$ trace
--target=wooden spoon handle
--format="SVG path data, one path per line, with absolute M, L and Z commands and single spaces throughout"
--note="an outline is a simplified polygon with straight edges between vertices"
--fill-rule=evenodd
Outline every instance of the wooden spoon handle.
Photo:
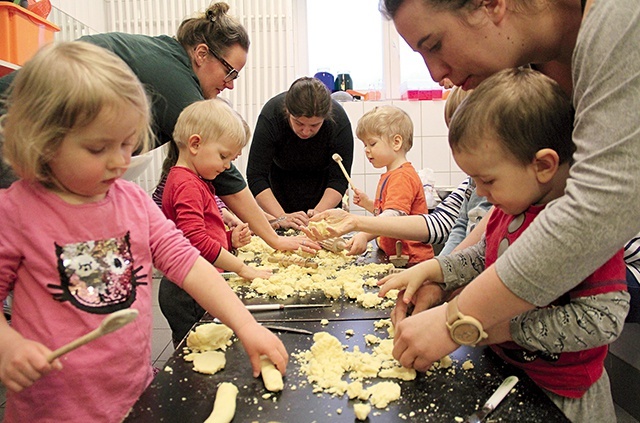
M 47 358 L 48 361 L 51 362 L 57 358 L 85 344 L 94 340 L 102 335 L 102 331 L 98 328 L 84 335 L 57 349 L 50 354 Z

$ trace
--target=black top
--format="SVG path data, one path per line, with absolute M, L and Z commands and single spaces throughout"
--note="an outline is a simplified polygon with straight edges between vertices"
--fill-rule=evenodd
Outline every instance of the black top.
M 331 157 L 337 152 L 342 158 L 344 167 L 350 173 L 353 157 L 353 135 L 349 119 L 340 104 L 333 100 L 331 118 L 325 119 L 318 133 L 313 137 L 305 140 L 298 137 L 290 126 L 285 110 L 284 101 L 286 93 L 282 93 L 267 101 L 258 118 L 250 150 L 247 167 L 247 180 L 254 197 L 269 187 L 285 212 L 306 211 L 316 206 L 328 187 L 345 194 L 348 184 L 338 165 Z

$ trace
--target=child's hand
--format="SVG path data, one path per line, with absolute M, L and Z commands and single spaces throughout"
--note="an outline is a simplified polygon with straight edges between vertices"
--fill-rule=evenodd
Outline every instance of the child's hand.
M 373 210 L 373 203 L 365 192 L 360 190 L 356 188 L 353 188 L 354 192 L 353 203 L 369 211 Z
M 426 265 L 427 261 L 403 271 L 402 272 L 389 275 L 378 281 L 378 285 L 381 286 L 378 296 L 385 297 L 388 291 L 393 289 L 404 290 L 403 299 L 404 303 L 407 304 L 412 301 L 414 295 L 419 288 L 425 283 L 430 283 L 430 276 Z
M 233 248 L 239 248 L 248 244 L 251 242 L 251 232 L 248 223 L 241 223 L 233 228 L 231 235 L 231 242 Z
M 285 374 L 288 361 L 288 353 L 279 338 L 270 331 L 258 324 L 255 320 L 247 324 L 236 330 L 236 334 L 241 341 L 250 359 L 253 371 L 253 376 L 258 377 L 261 369 L 260 360 L 260 355 L 266 355 L 283 375 Z
M 271 277 L 273 273 L 271 269 L 258 269 L 247 265 L 243 265 L 241 269 L 238 273 L 239 276 L 243 278 L 248 280 L 252 280 L 259 277 L 260 278 L 267 279 Z
M 37 342 L 22 338 L 19 340 L 15 340 L 5 347 L 0 357 L 0 379 L 5 386 L 10 390 L 17 393 L 31 385 L 43 376 L 54 370 L 62 370 L 62 363 L 57 359 L 50 363 L 47 360 L 47 356 L 53 352 L 43 345 Z
M 404 299 L 405 297 L 403 290 L 399 292 L 396 304 L 390 315 L 391 320 L 394 326 L 398 324 L 409 315 L 414 315 L 443 303 L 449 294 L 441 288 L 439 284 L 423 284 L 413 296 L 410 303 L 405 303 Z
M 346 255 L 361 255 L 366 251 L 368 242 L 366 235 L 363 233 L 359 233 L 355 235 L 350 239 L 346 242 L 345 249 L 348 251 Z
M 239 225 L 243 223 L 238 217 L 229 210 L 226 208 L 222 208 L 221 210 L 224 224 L 229 228 L 232 229 Z

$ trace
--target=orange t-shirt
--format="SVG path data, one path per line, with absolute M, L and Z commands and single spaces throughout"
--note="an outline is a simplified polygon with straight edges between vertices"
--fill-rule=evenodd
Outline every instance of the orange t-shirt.
M 396 169 L 382 174 L 376 192 L 376 198 L 374 204 L 374 214 L 378 215 L 388 209 L 394 209 L 410 215 L 427 214 L 428 210 L 421 180 L 416 171 L 410 162 L 406 162 Z M 433 258 L 434 254 L 431 244 L 414 241 L 401 240 L 402 244 L 402 255 L 409 255 L 409 263 L 418 263 Z M 398 239 L 380 236 L 377 241 L 379 245 L 387 255 L 396 255 L 395 243 Z

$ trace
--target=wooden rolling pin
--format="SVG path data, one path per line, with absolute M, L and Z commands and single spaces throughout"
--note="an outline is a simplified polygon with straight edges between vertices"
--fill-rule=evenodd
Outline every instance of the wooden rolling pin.
M 294 264 L 303 267 L 317 268 L 318 264 L 311 259 L 305 259 L 301 257 L 291 256 L 284 256 L 282 257 L 269 257 L 268 261 L 272 263 L 278 263 L 284 266 L 288 266 Z

